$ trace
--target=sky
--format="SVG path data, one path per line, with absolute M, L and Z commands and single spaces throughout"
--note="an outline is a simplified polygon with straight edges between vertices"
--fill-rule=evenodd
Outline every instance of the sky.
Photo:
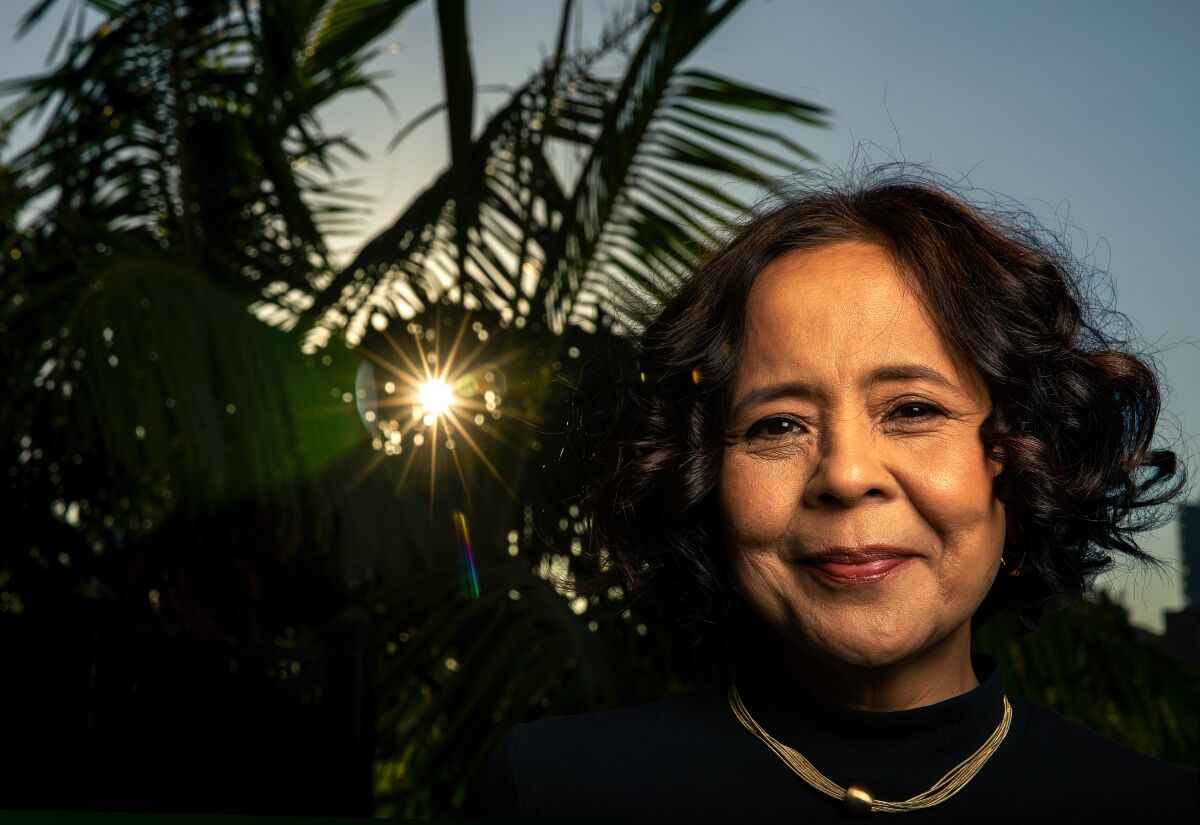
M 1200 96 L 1193 91 L 1200 76 L 1200 4 L 1183 0 L 1136 4 L 1094 0 L 984 2 L 866 0 L 748 0 L 688 61 L 697 67 L 831 108 L 832 128 L 790 127 L 789 134 L 831 168 L 889 159 L 923 163 L 974 188 L 1020 202 L 1045 224 L 1066 234 L 1075 255 L 1107 274 L 1100 291 L 1132 321 L 1145 349 L 1153 354 L 1166 384 L 1165 412 L 1158 432 L 1190 465 L 1193 478 L 1200 477 L 1200 267 L 1192 242 L 1200 222 L 1200 168 L 1193 148 L 1200 129 Z M 442 97 L 438 42 L 432 2 L 421 4 L 380 40 L 380 55 L 371 65 L 397 113 L 367 93 L 354 93 L 321 111 L 326 129 L 351 136 L 368 155 L 346 169 L 368 212 L 358 232 L 336 242 L 345 254 L 396 218 L 407 202 L 436 176 L 446 159 L 444 120 L 431 119 L 390 154 L 384 147 L 400 127 Z M 560 4 L 557 0 L 473 0 L 468 8 L 477 83 L 494 85 L 519 84 L 553 47 Z M 1140 626 L 1161 631 L 1163 611 L 1183 606 L 1178 527 L 1173 523 L 1144 537 L 1143 547 L 1176 567 L 1168 576 L 1123 569 L 1106 581 Z M 19 42 L 11 37 L 29 1 L 4 0 L 0 4 L 0 80 L 30 74 L 42 68 L 57 22 L 45 22 Z M 628 4 L 602 0 L 578 0 L 577 36 L 589 43 L 608 16 Z M 478 106 L 480 119 L 505 99 L 503 93 L 483 92 Z

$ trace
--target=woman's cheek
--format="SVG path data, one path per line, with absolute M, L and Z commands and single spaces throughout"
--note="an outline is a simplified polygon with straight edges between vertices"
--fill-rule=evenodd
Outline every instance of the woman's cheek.
M 784 533 L 794 514 L 801 492 L 801 487 L 798 477 L 800 471 L 793 462 L 766 461 L 744 454 L 733 453 L 726 456 L 720 479 L 721 501 L 727 527 L 731 532 L 730 538 L 746 548 L 771 544 Z
M 992 470 L 977 444 L 972 451 L 964 446 L 959 449 L 948 449 L 920 463 L 920 471 L 912 474 L 904 485 L 915 508 L 937 536 L 942 549 L 938 575 L 939 588 L 948 603 L 962 599 L 979 600 L 991 586 L 1004 540 L 1005 526 L 1003 505 L 994 498 Z
M 903 484 L 918 510 L 924 513 L 933 527 L 943 535 L 961 530 L 969 530 L 990 519 L 993 494 L 993 479 L 978 447 L 968 451 L 965 445 L 943 444 L 940 449 L 930 451 L 911 464 L 908 473 L 910 481 Z

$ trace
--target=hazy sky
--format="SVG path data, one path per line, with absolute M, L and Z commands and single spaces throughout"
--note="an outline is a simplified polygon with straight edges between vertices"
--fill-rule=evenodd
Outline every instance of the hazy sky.
M 972 186 L 1020 201 L 1051 227 L 1065 228 L 1075 252 L 1110 274 L 1117 308 L 1128 315 L 1159 362 L 1169 388 L 1162 432 L 1200 473 L 1200 268 L 1192 244 L 1200 224 L 1200 171 L 1194 148 L 1200 128 L 1200 49 L 1200 4 L 1193 2 L 1122 3 L 1093 0 L 1003 3 L 750 0 L 695 54 L 692 65 L 829 106 L 835 123 L 829 130 L 793 129 L 792 136 L 832 167 L 846 167 L 859 149 L 868 159 L 924 162 L 951 176 L 965 175 Z M 400 113 L 396 120 L 369 94 L 353 94 L 322 113 L 327 129 L 350 134 L 370 156 L 348 170 L 372 211 L 359 236 L 342 241 L 346 250 L 389 222 L 446 161 L 444 123 L 435 119 L 419 129 L 392 155 L 383 147 L 400 126 L 442 96 L 433 5 L 426 2 L 379 42 L 384 48 L 373 67 L 388 74 L 380 83 Z M 557 0 L 476 0 L 468 6 L 478 83 L 518 84 L 552 46 L 559 7 Z M 28 2 L 0 2 L 0 80 L 39 70 L 56 27 L 52 20 L 16 44 L 10 35 Z M 1148 575 L 1118 577 L 1111 585 L 1143 626 L 1161 629 L 1161 610 L 1179 608 L 1184 597 L 1177 570 L 1167 581 Z M 623 3 L 580 0 L 582 39 L 589 42 L 603 20 Z M 1175 524 L 1148 536 L 1146 549 L 1177 564 L 1180 542 Z M 484 94 L 480 115 L 504 99 L 500 94 Z

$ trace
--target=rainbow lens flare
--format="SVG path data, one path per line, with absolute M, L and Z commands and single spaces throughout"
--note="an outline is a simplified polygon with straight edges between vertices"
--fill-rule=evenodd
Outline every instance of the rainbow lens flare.
M 469 597 L 477 599 L 480 594 L 480 586 L 469 535 L 468 523 L 465 514 L 461 511 L 455 510 L 451 514 L 459 549 L 459 558 L 460 582 L 465 592 Z

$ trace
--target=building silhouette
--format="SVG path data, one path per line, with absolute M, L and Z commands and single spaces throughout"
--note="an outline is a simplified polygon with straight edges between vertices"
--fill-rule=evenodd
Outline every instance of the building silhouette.
M 1185 606 L 1180 611 L 1164 611 L 1165 628 L 1160 643 L 1163 648 L 1181 658 L 1200 665 L 1200 504 L 1185 504 L 1180 507 L 1177 521 L 1181 532 L 1182 573 L 1184 580 Z
M 1181 532 L 1181 551 L 1186 601 L 1186 605 L 1190 607 L 1200 606 L 1200 504 L 1185 504 L 1180 507 L 1178 520 Z

